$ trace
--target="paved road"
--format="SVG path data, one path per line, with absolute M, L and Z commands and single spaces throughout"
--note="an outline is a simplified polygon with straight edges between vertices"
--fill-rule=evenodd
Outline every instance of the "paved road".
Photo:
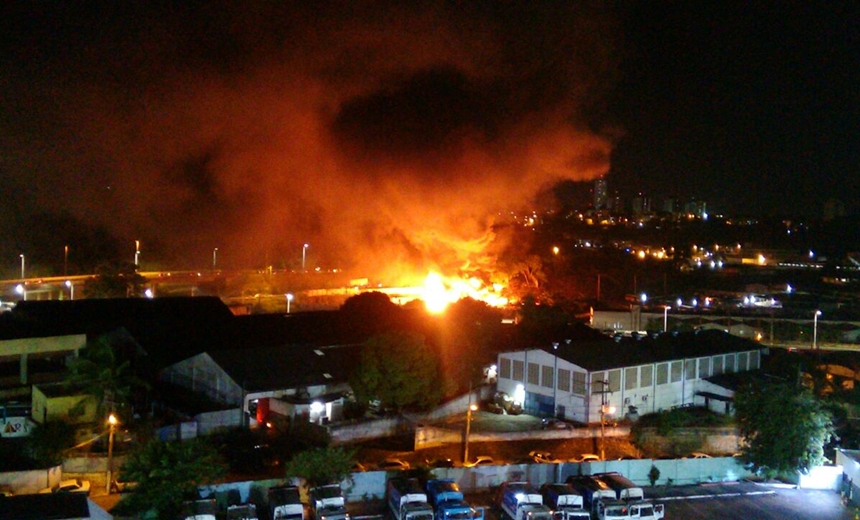
M 682 498 L 664 501 L 667 520 L 683 519 L 688 520 L 734 520 L 738 519 L 751 520 L 850 520 L 855 518 L 854 509 L 842 505 L 839 494 L 834 491 L 828 491 L 779 488 L 751 485 L 754 489 L 746 489 L 749 485 L 743 484 L 736 493 L 725 489 L 722 495 L 716 495 L 712 498 L 705 498 L 707 494 L 697 493 L 694 498 Z

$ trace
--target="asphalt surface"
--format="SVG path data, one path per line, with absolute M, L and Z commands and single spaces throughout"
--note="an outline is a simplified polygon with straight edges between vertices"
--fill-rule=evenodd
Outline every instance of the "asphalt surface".
M 646 488 L 646 498 L 665 505 L 665 520 L 853 520 L 858 510 L 842 504 L 840 494 L 834 491 L 806 490 L 780 485 L 741 482 L 721 484 Z M 372 520 L 386 517 L 385 503 L 381 501 L 348 504 L 354 519 Z M 485 519 L 490 520 L 500 520 L 492 508 L 493 493 L 467 495 L 466 500 L 474 506 L 485 508 Z

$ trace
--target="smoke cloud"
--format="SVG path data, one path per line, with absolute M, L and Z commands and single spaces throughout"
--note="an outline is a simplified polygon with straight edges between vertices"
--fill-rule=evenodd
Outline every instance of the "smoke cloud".
M 536 194 L 562 179 L 588 180 L 608 171 L 612 134 L 593 115 L 613 83 L 616 30 L 611 13 L 585 3 L 514 6 L 499 2 L 356 3 L 252 2 L 247 5 L 224 3 L 175 7 L 27 6 L 7 19 L 6 64 L 1 66 L 6 116 L 0 123 L 4 201 L 14 185 L 25 210 L 64 211 L 127 239 L 143 239 L 144 259 L 149 248 L 183 266 L 206 265 L 215 246 L 224 265 L 297 264 L 305 242 L 314 265 L 348 268 L 382 278 L 480 264 L 497 245 L 489 229 L 498 214 L 527 207 Z

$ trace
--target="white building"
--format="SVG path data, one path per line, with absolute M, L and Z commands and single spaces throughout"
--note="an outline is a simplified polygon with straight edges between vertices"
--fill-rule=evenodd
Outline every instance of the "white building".
M 756 343 L 717 330 L 664 335 L 657 338 L 625 339 L 617 342 L 609 338 L 582 342 L 563 340 L 547 345 L 499 354 L 497 390 L 521 399 L 526 413 L 543 416 L 553 416 L 583 423 L 600 422 L 602 409 L 607 420 L 623 418 L 633 405 L 639 415 L 688 405 L 704 405 L 706 400 L 730 400 L 727 394 L 720 395 L 705 379 L 715 375 L 759 369 L 762 346 Z

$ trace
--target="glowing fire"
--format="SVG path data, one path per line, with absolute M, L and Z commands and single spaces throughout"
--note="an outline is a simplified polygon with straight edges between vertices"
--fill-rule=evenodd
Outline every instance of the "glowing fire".
M 430 272 L 426 278 L 421 296 L 429 312 L 438 313 L 444 311 L 447 306 L 463 298 L 470 298 L 484 302 L 491 306 L 500 307 L 508 304 L 508 299 L 499 294 L 502 288 L 500 285 L 487 286 L 480 280 L 474 277 L 466 279 L 456 278 L 444 278 L 440 273 Z

